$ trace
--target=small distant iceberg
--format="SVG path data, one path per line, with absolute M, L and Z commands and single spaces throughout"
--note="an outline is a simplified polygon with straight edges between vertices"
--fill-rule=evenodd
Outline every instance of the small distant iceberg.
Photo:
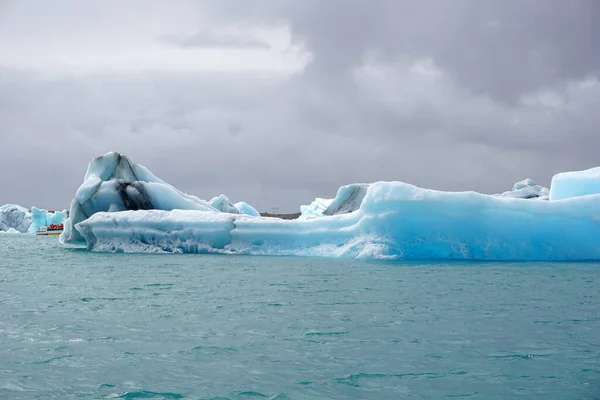
M 21 233 L 27 232 L 31 224 L 31 214 L 29 210 L 21 206 L 13 204 L 9 204 L 0 206 L 0 231 L 4 231 L 15 230 Z
M 59 225 L 63 224 L 67 217 L 67 210 L 57 211 L 50 211 L 34 207 L 30 210 L 22 206 L 11 204 L 0 206 L 0 231 L 7 232 L 30 233 L 34 234 L 38 232 L 43 228 L 55 225 Z
M 549 191 L 528 179 L 514 185 L 513 190 L 495 196 L 473 192 L 445 192 L 420 188 L 403 182 L 380 182 L 348 185 L 339 189 L 335 198 L 330 200 L 316 199 L 310 206 L 303 206 L 301 219 L 291 220 L 258 216 L 256 212 L 241 203 L 232 204 L 224 194 L 207 201 L 181 192 L 153 175 L 148 169 L 117 153 L 109 153 L 92 161 L 83 184 L 76 193 L 61 239 L 63 243 L 82 244 L 92 251 L 176 253 L 203 253 L 310 256 L 383 259 L 563 260 L 600 260 L 600 174 L 593 170 L 556 175 Z

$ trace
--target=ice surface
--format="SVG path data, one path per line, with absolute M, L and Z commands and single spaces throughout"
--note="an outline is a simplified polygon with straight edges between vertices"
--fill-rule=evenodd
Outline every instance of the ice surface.
M 235 214 L 239 214 L 240 212 L 234 205 L 225 195 L 222 194 L 218 196 L 213 198 L 209 202 L 210 205 L 216 209 L 222 212 Z
M 307 219 L 322 216 L 324 211 L 327 209 L 334 199 L 329 199 L 317 198 L 309 205 L 302 205 L 300 208 L 301 214 L 300 219 Z
M 260 213 L 253 207 L 247 203 L 242 201 L 234 204 L 235 207 L 240 213 L 252 216 L 260 217 Z
M 586 170 L 560 173 L 554 176 L 552 180 L 550 194 L 550 200 L 558 200 L 600 193 L 600 166 Z
M 515 183 L 512 190 L 503 193 L 498 196 L 526 199 L 549 200 L 549 189 L 537 184 L 536 182 L 531 179 L 525 179 L 525 180 Z
M 18 205 L 10 204 L 0 206 L 0 231 L 9 231 L 11 228 L 19 232 L 23 233 L 27 232 L 31 224 L 31 215 L 28 209 Z
M 39 231 L 41 227 L 47 227 L 54 224 L 57 225 L 63 224 L 67 218 L 67 214 L 66 210 L 53 212 L 50 212 L 44 209 L 40 209 L 36 207 L 32 207 L 31 212 L 31 224 L 28 230 L 29 233 L 35 233 Z
M 98 212 L 108 211 L 112 212 L 130 210 L 171 210 L 175 209 L 217 211 L 212 206 L 196 197 L 188 195 L 176 189 L 155 176 L 146 168 L 133 162 L 129 157 L 114 152 L 110 152 L 93 160 L 88 167 L 83 183 L 78 190 L 71 204 L 70 217 L 65 222 L 65 229 L 60 238 L 62 243 L 77 243 L 83 240 L 79 233 L 73 226 Z
M 253 218 L 241 215 L 213 212 L 183 211 L 133 211 L 118 213 L 100 213 L 77 225 L 91 250 L 104 251 L 198 252 L 274 255 L 293 255 L 361 258 L 520 260 L 571 260 L 600 259 L 600 247 L 597 239 L 600 235 L 600 195 L 583 197 L 560 201 L 533 201 L 468 192 L 445 192 L 423 189 L 401 182 L 379 182 L 370 185 L 359 210 L 346 214 L 303 220 L 286 221 L 274 218 Z

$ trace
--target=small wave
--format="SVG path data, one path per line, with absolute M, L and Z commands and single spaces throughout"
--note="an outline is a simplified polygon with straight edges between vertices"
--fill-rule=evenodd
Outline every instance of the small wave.
M 305 334 L 305 336 L 337 336 L 346 335 L 349 333 L 345 331 L 338 331 L 336 332 L 310 332 Z
M 185 397 L 181 394 L 178 393 L 164 392 L 140 391 L 133 392 L 127 392 L 120 394 L 115 397 L 128 400 L 137 399 L 181 399 Z
M 512 354 L 508 354 L 496 355 L 490 357 L 490 358 L 497 359 L 531 359 L 536 358 L 549 357 L 549 355 L 536 354 L 522 353 L 516 353 Z
M 430 379 L 444 376 L 436 373 L 431 373 L 425 372 L 423 373 L 410 373 L 388 374 L 384 374 L 362 373 L 352 374 L 342 378 L 334 378 L 333 380 L 339 383 L 346 384 L 351 386 L 360 387 L 359 381 L 364 380 L 380 379 L 389 378 L 428 378 Z
M 236 395 L 238 396 L 254 398 L 268 398 L 268 396 L 258 392 L 250 391 L 244 391 L 246 392 L 241 392 Z

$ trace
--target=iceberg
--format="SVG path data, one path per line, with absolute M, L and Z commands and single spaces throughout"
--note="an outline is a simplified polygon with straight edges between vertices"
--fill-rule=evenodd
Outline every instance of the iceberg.
M 82 243 L 83 239 L 75 226 L 99 212 L 113 212 L 131 210 L 172 210 L 176 209 L 210 211 L 218 211 L 205 201 L 182 192 L 153 175 L 147 168 L 135 163 L 128 157 L 115 152 L 110 152 L 102 156 L 95 158 L 88 167 L 83 183 L 79 188 L 71 204 L 69 217 L 65 222 L 64 230 L 60 237 L 60 242 L 64 244 L 71 244 Z
M 19 234 L 23 233 L 19 231 L 14 228 L 9 228 L 8 230 L 4 231 L 5 230 L 0 230 L 0 234 Z
M 537 184 L 534 180 L 528 178 L 522 181 L 515 183 L 512 190 L 499 194 L 499 196 L 506 197 L 519 198 L 526 199 L 549 200 L 549 189 Z
M 369 184 L 351 184 L 339 188 L 335 198 L 329 199 L 317 198 L 308 206 L 304 205 L 300 207 L 301 212 L 300 219 L 308 219 L 317 217 L 344 214 L 358 210 L 366 194 Z
M 234 204 L 234 206 L 239 212 L 239 213 L 257 217 L 260 217 L 260 213 L 253 207 L 247 203 L 242 201 L 243 202 L 238 202 Z
M 208 202 L 211 206 L 222 212 L 234 214 L 244 214 L 252 216 L 260 216 L 260 213 L 253 207 L 247 203 L 242 201 L 234 204 L 224 195 L 222 194 L 218 196 L 213 198 Z
M 47 227 L 51 225 L 57 225 L 64 224 L 64 222 L 67 218 L 67 210 L 52 212 L 50 212 L 44 209 L 40 209 L 36 207 L 32 207 L 31 212 L 31 224 L 28 229 L 28 233 L 35 233 L 39 231 L 41 227 Z
M 334 199 L 315 198 L 315 200 L 309 205 L 302 205 L 300 208 L 301 214 L 299 218 L 302 219 L 308 219 L 322 216 L 324 211 L 327 209 Z
M 209 204 L 216 209 L 222 212 L 235 214 L 239 214 L 240 212 L 234 205 L 225 195 L 222 194 L 216 197 L 215 197 L 209 201 Z
M 41 227 L 46 226 L 63 224 L 67 217 L 67 210 L 51 212 L 44 209 L 40 209 L 36 207 L 32 207 L 31 211 L 21 206 L 9 204 L 0 207 L 0 231 L 7 231 L 14 230 L 20 233 L 37 233 Z
M 28 209 L 18 205 L 10 204 L 0 206 L 0 231 L 4 231 L 15 230 L 21 233 L 27 232 L 31 224 L 31 214 Z
M 421 188 L 402 182 L 382 182 L 348 185 L 339 189 L 336 196 L 316 217 L 291 220 L 225 212 L 216 207 L 192 208 L 151 209 L 138 207 L 125 210 L 106 205 L 71 226 L 90 251 L 178 253 L 205 253 L 334 257 L 381 259 L 572 260 L 600 260 L 600 194 L 583 195 L 560 200 L 531 201 L 533 191 L 543 198 L 545 191 L 529 179 L 515 185 L 513 195 L 490 195 L 473 192 L 445 192 Z M 114 192 L 118 186 L 110 185 L 105 188 L 105 198 L 115 198 Z M 128 160 L 129 168 L 142 168 Z M 152 204 L 159 204 L 163 199 L 153 198 Z M 87 174 L 82 188 L 89 187 Z M 173 192 L 165 190 L 155 196 Z M 114 178 L 102 181 L 110 183 Z M 230 206 L 222 198 L 221 203 Z
M 370 185 L 359 210 L 351 213 L 305 220 L 282 220 L 275 218 L 257 218 L 225 213 L 186 211 L 134 211 L 111 213 L 99 213 L 77 225 L 90 250 L 103 251 L 130 251 L 314 256 L 327 257 L 420 259 L 536 260 L 577 260 L 600 259 L 600 248 L 597 237 L 600 232 L 600 195 L 553 202 L 531 201 L 515 198 L 506 198 L 471 192 L 442 192 L 420 188 L 401 182 L 378 182 Z
M 593 168 L 581 171 L 565 172 L 557 174 L 552 178 L 551 187 L 549 196 L 551 200 L 559 200 L 582 196 L 600 194 L 600 167 Z

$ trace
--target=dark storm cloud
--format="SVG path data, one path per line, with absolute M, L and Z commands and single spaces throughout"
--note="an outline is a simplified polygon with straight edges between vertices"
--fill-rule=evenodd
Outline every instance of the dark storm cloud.
M 204 22 L 181 34 L 176 25 L 159 35 L 188 53 L 207 47 L 267 50 L 266 43 L 244 35 L 225 39 L 214 34 L 213 27 L 289 26 L 292 44 L 311 53 L 310 62 L 303 72 L 276 77 L 269 73 L 145 72 L 134 73 L 108 72 L 78 76 L 50 76 L 37 72 L 0 69 L 0 137 L 4 151 L 0 161 L 0 203 L 12 202 L 50 207 L 65 207 L 83 178 L 88 160 L 111 149 L 128 154 L 178 188 L 206 199 L 223 192 L 234 200 L 245 200 L 263 211 L 275 206 L 291 212 L 316 196 L 332 197 L 341 184 L 382 180 L 402 180 L 422 186 L 448 190 L 505 191 L 517 180 L 531 177 L 547 185 L 552 174 L 564 170 L 585 168 L 598 165 L 600 94 L 598 36 L 599 11 L 597 1 L 549 2 L 540 0 L 512 1 L 407 1 L 393 0 L 319 1 L 259 0 L 251 2 L 227 1 L 190 2 L 187 14 L 202 16 Z M 124 20 L 132 21 L 131 9 L 122 11 Z M 0 55 L 0 65 L 9 62 Z
M 327 77 L 336 76 L 359 63 L 366 52 L 375 52 L 383 59 L 392 60 L 400 56 L 416 58 L 429 57 L 438 65 L 471 90 L 505 100 L 511 99 L 544 85 L 550 85 L 600 71 L 600 40 L 599 33 L 600 3 L 594 0 L 549 3 L 545 0 L 483 0 L 479 1 L 459 0 L 450 2 L 435 0 L 414 1 L 402 0 L 358 0 L 350 2 L 342 0 L 318 1 L 262 1 L 258 7 L 240 7 L 237 1 L 226 0 L 219 5 L 220 15 L 236 16 L 241 20 L 267 18 L 273 21 L 283 19 L 289 22 L 296 40 L 305 43 L 315 55 L 314 68 Z

